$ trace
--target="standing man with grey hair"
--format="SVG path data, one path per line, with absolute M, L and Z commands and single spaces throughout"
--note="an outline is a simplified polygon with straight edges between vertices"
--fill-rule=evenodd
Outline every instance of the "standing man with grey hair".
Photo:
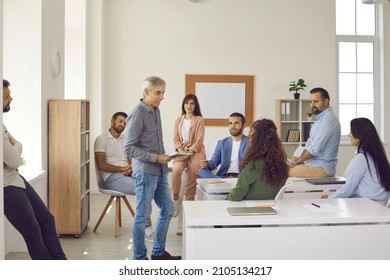
M 172 200 L 168 182 L 167 174 L 168 170 L 167 164 L 170 160 L 169 156 L 165 154 L 161 120 L 159 107 L 160 103 L 164 98 L 166 84 L 164 80 L 159 77 L 152 76 L 145 79 L 143 86 L 143 97 L 140 102 L 129 114 L 127 120 L 128 129 L 126 130 L 124 146 L 126 154 L 133 158 L 133 177 L 135 178 L 136 204 L 136 212 L 133 224 L 133 259 L 138 260 L 148 259 L 144 238 L 145 230 L 145 226 L 152 210 L 152 201 L 153 199 L 160 210 L 155 231 L 153 248 L 151 254 L 151 260 L 180 260 L 182 256 L 171 256 L 165 249 L 166 239 L 169 225 L 175 210 L 175 206 Z

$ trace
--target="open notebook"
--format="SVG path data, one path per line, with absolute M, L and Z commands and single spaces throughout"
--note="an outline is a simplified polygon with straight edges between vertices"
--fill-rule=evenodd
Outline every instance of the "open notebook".
M 227 209 L 228 213 L 232 216 L 243 216 L 262 215 L 276 215 L 277 213 L 277 211 L 271 207 L 228 207 Z

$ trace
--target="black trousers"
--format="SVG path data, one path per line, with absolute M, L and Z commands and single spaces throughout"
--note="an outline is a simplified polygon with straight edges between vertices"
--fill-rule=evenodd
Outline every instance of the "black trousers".
M 6 217 L 10 222 L 22 235 L 26 243 L 31 259 L 36 260 L 66 260 L 66 258 L 56 232 L 54 216 L 50 212 L 39 196 L 28 182 L 24 179 L 25 183 L 26 189 L 14 186 L 6 186 L 4 189 L 4 213 Z

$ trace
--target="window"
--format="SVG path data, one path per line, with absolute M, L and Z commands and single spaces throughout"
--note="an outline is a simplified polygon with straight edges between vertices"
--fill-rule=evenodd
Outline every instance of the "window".
M 338 59 L 338 86 L 339 116 L 341 124 L 341 131 L 342 135 L 347 135 L 350 130 L 350 120 L 357 117 L 365 117 L 369 119 L 378 126 L 378 121 L 379 117 L 376 109 L 379 96 L 377 83 L 378 83 L 378 39 L 377 30 L 378 22 L 376 14 L 377 5 L 362 4 L 362 0 L 336 0 L 336 36 Z

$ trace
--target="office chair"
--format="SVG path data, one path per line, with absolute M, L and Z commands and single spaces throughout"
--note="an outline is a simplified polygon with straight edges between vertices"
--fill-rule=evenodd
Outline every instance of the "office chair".
M 288 178 L 285 184 L 279 191 L 277 195 L 276 195 L 274 200 L 279 200 L 283 198 L 287 188 L 292 185 L 293 182 L 290 180 Z
M 96 232 L 107 211 L 111 204 L 115 197 L 116 202 L 115 205 L 115 217 L 114 236 L 117 237 L 119 230 L 119 226 L 122 226 L 121 211 L 121 198 L 124 201 L 132 216 L 134 217 L 135 215 L 134 211 L 129 202 L 125 194 L 121 192 L 116 191 L 107 189 L 104 188 L 104 182 L 100 171 L 97 166 L 95 158 L 95 168 L 96 180 L 98 184 L 98 188 L 101 193 L 105 194 L 110 195 L 110 197 L 103 211 L 102 212 L 100 217 L 93 230 L 93 232 Z

